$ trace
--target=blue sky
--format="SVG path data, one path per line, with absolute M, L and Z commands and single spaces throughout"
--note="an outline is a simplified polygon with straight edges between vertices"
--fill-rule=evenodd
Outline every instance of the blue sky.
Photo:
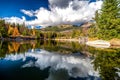
M 92 19 L 93 16 L 94 18 L 94 14 L 96 10 L 100 9 L 102 2 L 98 1 L 96 3 L 96 0 L 92 0 L 86 3 L 86 0 L 0 0 L 0 18 L 2 18 L 6 20 L 7 22 L 16 23 L 21 23 L 25 22 L 27 24 L 25 25 L 34 26 L 45 26 L 43 27 L 49 26 L 61 24 L 79 24 L 79 23 L 88 21 Z M 23 19 L 24 16 L 24 21 Z
M 10 17 L 15 16 L 19 17 L 24 16 L 28 19 L 33 19 L 29 17 L 24 14 L 20 11 L 21 9 L 30 10 L 35 10 L 40 8 L 41 7 L 48 8 L 48 0 L 0 0 L 0 17 L 3 17 L 1 18 L 6 17 Z

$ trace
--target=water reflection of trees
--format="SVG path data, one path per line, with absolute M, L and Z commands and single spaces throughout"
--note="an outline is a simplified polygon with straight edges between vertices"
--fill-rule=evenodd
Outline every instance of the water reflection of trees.
M 83 47 L 85 47 L 85 45 L 82 45 L 78 43 L 72 42 L 60 42 L 56 41 L 58 42 L 51 40 L 42 40 L 38 41 L 32 40 L 34 41 L 23 41 L 19 42 L 15 41 L 9 42 L 5 41 L 7 42 L 1 42 L 0 49 L 1 49 L 0 51 L 0 55 L 1 55 L 0 57 L 3 57 L 5 56 L 5 54 L 15 53 L 19 54 L 20 53 L 24 53 L 29 51 L 27 50 L 34 49 L 43 49 L 47 50 L 51 52 L 67 54 L 77 53 L 83 51 L 87 50 Z
M 32 42 L 13 42 L 1 41 L 0 48 L 0 57 L 4 57 L 6 54 L 17 53 L 23 53 L 27 51 L 29 50 L 27 49 L 31 49 L 35 47 L 33 46 L 35 42 L 34 41 L 32 45 Z
M 85 47 L 84 49 L 85 45 L 80 44 L 77 42 L 61 42 L 57 41 L 56 43 L 56 41 L 52 41 L 51 39 L 51 41 L 49 40 L 42 43 L 44 44 L 41 44 L 41 42 L 36 45 L 39 45 L 40 44 L 39 48 L 40 47 L 42 49 L 44 49 L 48 51 L 62 54 L 69 54 L 78 53 L 85 49 Z
M 1 40 L 0 45 L 0 57 L 2 57 L 6 55 L 7 52 L 8 54 L 8 48 L 9 47 L 5 46 L 9 44 L 6 42 L 2 42 Z
M 28 49 L 32 49 L 33 48 L 33 44 L 30 42 L 8 42 L 8 49 L 9 53 L 22 53 L 23 51 L 23 53 L 27 51 Z
M 93 62 L 95 70 L 98 70 L 100 74 L 100 75 L 102 78 L 102 80 L 119 80 L 120 78 L 120 76 L 119 78 L 117 72 L 120 72 L 116 69 L 119 68 L 120 68 L 120 50 L 118 49 L 105 49 L 103 50 L 98 50 L 96 54 L 95 53 L 96 56 L 94 62 Z

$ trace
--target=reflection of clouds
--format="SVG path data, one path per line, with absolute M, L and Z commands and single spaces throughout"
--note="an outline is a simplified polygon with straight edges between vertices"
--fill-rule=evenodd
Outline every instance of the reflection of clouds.
M 48 67 L 50 67 L 55 70 L 64 69 L 68 71 L 69 75 L 69 76 L 76 77 L 83 77 L 94 76 L 98 76 L 98 73 L 95 71 L 94 70 L 92 65 L 91 64 L 91 59 L 87 57 L 85 58 L 81 57 L 81 56 L 65 55 L 56 54 L 48 52 L 44 50 L 41 50 L 38 55 L 38 53 L 32 53 L 28 52 L 24 54 L 15 54 L 7 55 L 4 59 L 8 60 L 12 60 L 14 61 L 22 59 L 23 61 L 26 60 L 27 57 L 33 57 L 37 60 L 33 61 L 32 60 L 23 65 L 22 68 L 27 67 L 34 67 L 32 66 L 38 67 L 42 70 Z
M 120 72 L 116 72 L 118 75 L 120 78 Z
M 49 77 L 45 80 L 69 80 L 69 76 L 67 70 L 63 69 L 55 70 L 51 68 L 50 71 Z
M 29 67 L 33 67 L 34 66 L 34 62 L 33 61 L 29 61 L 29 62 L 22 66 L 22 68 Z
M 21 60 L 25 61 L 25 55 L 23 54 L 19 54 L 15 53 L 17 54 L 5 55 L 7 56 L 3 59 L 8 60 L 12 60 L 13 61 L 23 59 Z
M 117 72 L 116 72 L 120 78 L 120 68 L 114 68 L 117 69 Z

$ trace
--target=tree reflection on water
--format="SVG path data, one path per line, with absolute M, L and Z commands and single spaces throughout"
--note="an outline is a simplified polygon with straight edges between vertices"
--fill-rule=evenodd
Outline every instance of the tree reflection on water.
M 120 69 L 120 55 L 120 49 L 106 49 L 104 50 L 98 50 L 96 54 L 95 60 L 93 62 L 95 70 L 98 70 L 100 74 L 100 75 L 102 78 L 102 80 L 120 80 L 120 75 L 119 77 L 117 73 L 120 73 L 120 70 L 118 72 L 118 69 Z

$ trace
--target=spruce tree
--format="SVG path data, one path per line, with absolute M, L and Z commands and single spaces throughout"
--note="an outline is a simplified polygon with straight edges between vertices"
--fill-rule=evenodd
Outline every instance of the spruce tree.
M 97 38 L 104 39 L 109 39 L 116 38 L 120 38 L 120 8 L 119 4 L 120 0 L 104 0 L 103 3 L 101 10 L 98 10 L 96 13 L 95 17 L 96 25 L 98 26 L 96 26 L 98 30 L 97 36 L 99 37 Z
M 3 38 L 8 37 L 7 30 L 5 26 L 5 21 L 4 20 L 0 20 L 0 38 Z

